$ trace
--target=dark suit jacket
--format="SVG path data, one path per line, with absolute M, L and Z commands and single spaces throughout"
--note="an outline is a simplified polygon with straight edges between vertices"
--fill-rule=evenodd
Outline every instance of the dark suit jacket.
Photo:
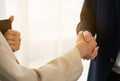
M 97 34 L 97 40 L 98 44 L 100 47 L 98 54 L 98 55 L 95 59 L 91 61 L 89 73 L 88 77 L 88 81 L 105 81 L 109 74 L 112 69 L 113 66 L 119 50 L 120 50 L 120 0 L 85 0 L 82 11 L 80 17 L 81 20 L 77 27 L 77 33 L 82 30 L 87 30 L 91 32 L 92 32 L 93 36 L 96 32 Z

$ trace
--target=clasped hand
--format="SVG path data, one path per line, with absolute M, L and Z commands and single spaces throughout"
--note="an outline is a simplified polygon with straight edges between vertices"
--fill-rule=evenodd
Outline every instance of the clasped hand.
M 80 31 L 77 38 L 76 46 L 78 49 L 80 53 L 81 58 L 89 60 L 90 59 L 92 59 L 96 57 L 98 52 L 99 46 L 97 46 L 97 41 L 96 43 L 95 37 L 93 37 L 91 33 L 87 31 L 83 32 L 84 31 Z
M 8 42 L 8 43 L 13 51 L 14 52 L 20 49 L 21 40 L 20 35 L 21 34 L 17 31 L 13 30 L 8 30 L 4 35 L 4 36 Z

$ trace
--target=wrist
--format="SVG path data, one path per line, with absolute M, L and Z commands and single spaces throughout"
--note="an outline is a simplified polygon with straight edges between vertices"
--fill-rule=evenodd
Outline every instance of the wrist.
M 82 49 L 82 45 L 76 44 L 76 46 L 75 46 L 78 50 L 81 58 L 85 56 L 84 55 L 82 51 L 84 51 Z

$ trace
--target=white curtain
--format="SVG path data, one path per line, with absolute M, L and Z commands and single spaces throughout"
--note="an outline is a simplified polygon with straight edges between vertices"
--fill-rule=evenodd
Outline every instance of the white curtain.
M 5 17 L 5 0 L 0 0 L 0 19 L 6 18 Z
M 20 32 L 21 32 L 21 39 L 22 37 L 21 45 L 21 49 L 19 51 L 15 52 L 16 56 L 22 65 L 27 66 L 28 66 L 28 62 L 26 58 L 28 53 L 28 3 L 27 1 L 29 0 L 0 0 L 0 19 L 4 19 L 8 18 L 12 15 L 16 16 L 15 17 L 14 22 L 12 24 L 12 29 L 17 30 Z
M 59 55 L 60 55 L 69 50 L 73 47 L 74 47 L 76 36 L 76 25 L 77 25 L 79 21 L 80 5 L 80 0 L 29 0 L 29 36 L 30 43 L 29 44 L 29 62 L 30 62 L 29 66 L 38 65 L 43 64 L 48 61 Z M 38 58 L 37 60 L 36 62 L 36 58 Z
M 32 67 L 36 68 L 41 66 L 56 57 L 63 54 L 69 50 L 74 47 L 76 38 L 76 27 L 79 21 L 79 16 L 82 6 L 84 0 L 1 0 L 4 5 L 2 3 L 2 8 L 0 2 L 0 8 L 1 6 L 0 12 L 3 11 L 0 15 L 0 18 L 7 18 L 11 15 L 15 15 L 15 19 L 13 23 L 13 29 L 17 30 L 21 32 L 22 41 L 21 48 L 17 53 L 16 51 L 16 56 L 19 60 L 21 64 L 27 67 Z M 84 68 L 85 66 L 84 71 L 81 78 L 80 77 L 79 81 L 86 81 L 88 71 L 89 63 L 90 62 L 84 61 L 83 60 Z

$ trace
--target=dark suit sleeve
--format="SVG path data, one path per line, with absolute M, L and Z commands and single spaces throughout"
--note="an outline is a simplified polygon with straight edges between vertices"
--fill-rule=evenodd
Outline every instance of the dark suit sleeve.
M 78 24 L 76 30 L 78 35 L 79 31 L 85 31 L 85 30 L 89 31 L 94 35 L 96 32 L 96 12 L 95 14 L 96 10 L 96 0 L 85 0 L 83 6 L 80 16 L 80 23 Z
M 3 33 L 1 34 L 5 34 L 9 29 L 12 29 L 12 22 L 8 19 L 4 19 L 6 20 L 0 20 L 0 31 Z

